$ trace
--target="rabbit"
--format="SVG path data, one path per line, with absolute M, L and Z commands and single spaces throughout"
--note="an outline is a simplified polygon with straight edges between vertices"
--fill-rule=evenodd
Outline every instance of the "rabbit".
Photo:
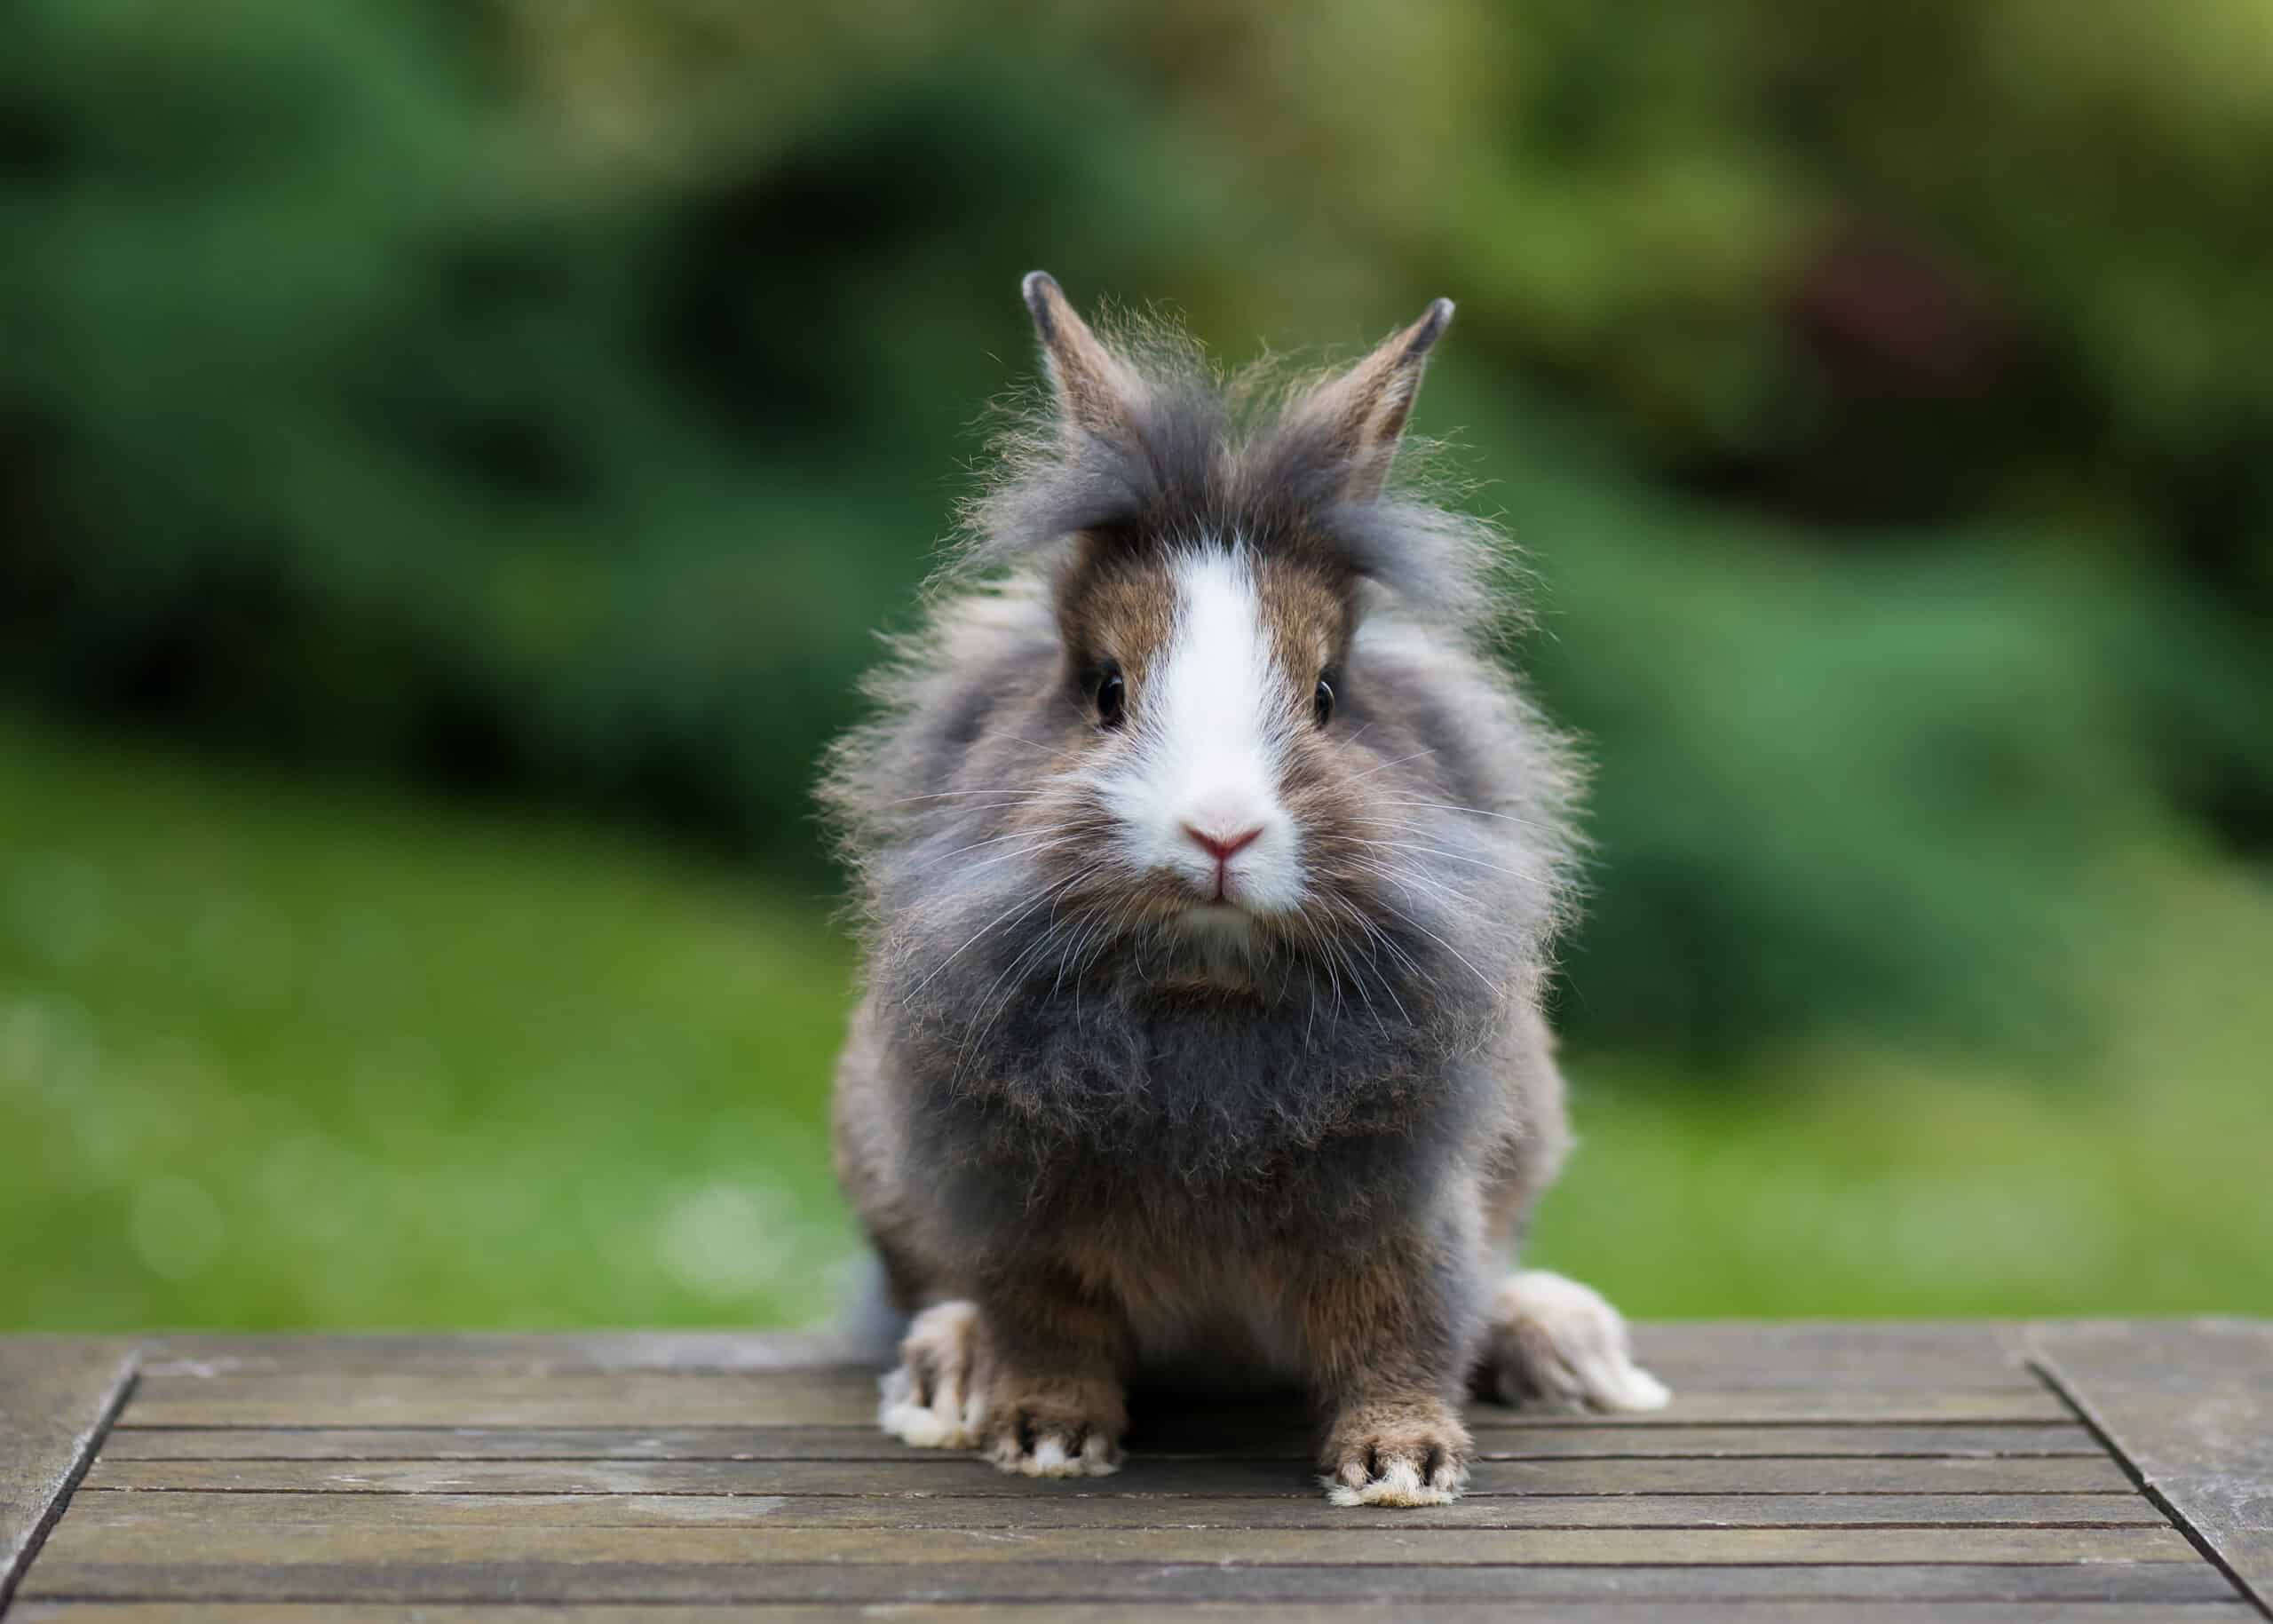
M 836 1167 L 906 1329 L 879 1403 L 882 1429 L 909 1445 L 979 1450 L 1007 1472 L 1073 1478 L 1120 1465 L 1131 1377 L 1299 1385 L 1317 1406 L 1320 1482 L 1336 1505 L 1436 1505 L 1463 1488 L 1473 1448 L 1458 1406 L 1464 1394 L 1636 1411 L 1664 1405 L 1667 1390 L 1635 1363 L 1622 1318 L 1588 1287 L 1506 1263 L 1570 1142 L 1543 999 L 1555 939 L 1572 913 L 1579 775 L 1571 752 L 1493 657 L 1501 553 L 1493 527 L 1401 489 L 1391 467 L 1426 360 L 1453 313 L 1445 299 L 1347 370 L 1286 390 L 1219 381 L 1172 329 L 1123 323 L 1108 344 L 1040 271 L 1023 283 L 1050 384 L 967 514 L 967 536 L 868 689 L 878 713 L 834 747 L 821 788 L 825 812 L 854 877 L 865 970 L 832 1101 Z

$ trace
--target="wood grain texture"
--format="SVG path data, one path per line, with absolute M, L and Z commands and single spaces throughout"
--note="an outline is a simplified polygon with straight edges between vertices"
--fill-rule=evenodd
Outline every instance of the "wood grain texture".
M 83 1537 L 130 1540 L 183 1528 L 227 1528 L 249 1518 L 264 1525 L 392 1527 L 704 1527 L 879 1529 L 921 1536 L 939 1532 L 1087 1529 L 1269 1530 L 1436 1529 L 1933 1527 L 1982 1528 L 2167 1526 L 2162 1514 L 2136 1493 L 2066 1494 L 1875 1494 L 1753 1493 L 1469 1496 L 1449 1505 L 1408 1509 L 1334 1507 L 1318 1494 L 1273 1499 L 1192 1495 L 1167 1501 L 1152 1498 L 1080 1493 L 1018 1499 L 868 1495 L 645 1494 L 623 1493 L 557 1494 L 269 1493 L 254 1507 L 234 1493 L 83 1490 L 71 1512 Z
M 2197 1564 L 2194 1547 L 2168 1525 L 2077 1528 L 1968 1527 L 1434 1529 L 1366 1518 L 1327 1529 L 1246 1529 L 1229 1540 L 1220 1531 L 1162 1525 L 1105 1529 L 939 1530 L 913 1540 L 902 1530 L 780 1526 L 757 1533 L 709 1525 L 629 1528 L 484 1525 L 475 1538 L 449 1526 L 277 1522 L 242 1508 L 217 1522 L 140 1526 L 130 1544 L 136 1560 L 181 1565 L 281 1566 L 316 1562 L 462 1565 L 479 1562 L 619 1563 L 667 1566 L 895 1564 L 915 1560 L 938 1568 L 1040 1561 L 1099 1566 L 1195 1564 L 1264 1567 L 1382 1564 L 1456 1565 L 1853 1564 Z M 31 1582 L 51 1584 L 47 1569 L 107 1557 L 121 1549 L 104 1518 L 74 1505 L 54 1531 Z
M 828 1332 L 619 1332 L 527 1334 L 376 1334 L 170 1335 L 144 1339 L 143 1365 L 152 1374 L 249 1374 L 347 1370 L 406 1372 L 427 1371 L 505 1374 L 598 1374 L 630 1371 L 751 1373 L 869 1369 L 875 1365 L 874 1350 Z
M 2075 1360 L 2023 1325 L 1644 1326 L 1641 1355 L 1679 1390 L 1669 1412 L 1630 1419 L 1470 1407 L 1479 1450 L 1470 1494 L 1450 1507 L 1334 1509 L 1313 1483 L 1303 1408 L 1280 1395 L 1228 1401 L 1140 1391 L 1129 1463 L 1116 1477 L 1067 1484 L 1006 1477 L 971 1457 L 905 1449 L 875 1430 L 875 1374 L 827 1338 L 627 1333 L 598 1336 L 158 1338 L 103 1447 L 49 1533 L 7 1618 L 114 1624 L 228 1619 L 673 1624 L 763 1608 L 763 1624 L 833 1624 L 883 1605 L 903 1624 L 1055 1623 L 1368 1618 L 1421 1607 L 1445 1620 L 1856 1620 L 1883 1624 L 2056 1618 L 2241 1624 L 2255 1612 L 2102 1441 L 2114 1436 L 2173 1506 L 2233 1479 L 2225 1447 L 2255 1423 L 2249 1406 L 2204 1409 L 2185 1350 L 2159 1349 L 2166 1379 L 2137 1375 L 2139 1341 L 2100 1327 L 2054 1327 L 2084 1351 Z M 2256 1500 L 2210 1501 L 2231 1539 L 2250 1538 Z M 2228 1388 L 2247 1360 L 2222 1343 L 2196 1361 Z
M 426 1370 L 509 1374 L 636 1371 L 757 1372 L 862 1367 L 874 1364 L 870 1349 L 825 1333 L 632 1332 L 522 1335 L 166 1335 L 145 1341 L 145 1366 L 155 1374 L 178 1369 L 250 1373 L 345 1369 Z M 1667 1380 L 1715 1389 L 1815 1385 L 1853 1388 L 2036 1386 L 2026 1363 L 2024 1327 L 2002 1322 L 1689 1321 L 1641 1325 L 1635 1330 L 1639 1357 Z
M 1660 1606 L 1678 1624 L 1671 1604 L 1901 1601 L 1911 1603 L 2217 1603 L 2236 1598 L 2228 1580 L 2205 1563 L 1936 1563 L 1516 1565 L 1121 1564 L 1014 1559 L 991 1564 L 627 1560 L 618 1552 L 548 1560 L 511 1549 L 452 1561 L 410 1559 L 392 1551 L 359 1557 L 307 1556 L 297 1562 L 172 1562 L 169 1553 L 117 1551 L 89 1559 L 43 1560 L 24 1593 L 26 1599 L 439 1604 L 562 1602 L 712 1604 L 1122 1603 L 1234 1602 L 1407 1609 L 1422 1604 L 1513 1601 L 1571 1606 L 1606 1602 Z
M 2079 1624 L 2075 1604 L 2065 1602 L 1910 1602 L 1852 1600 L 1822 1602 L 1597 1603 L 1585 1607 L 1583 1624 Z M 1359 1624 L 1374 1616 L 1366 1601 L 1342 1607 L 1200 1602 L 1190 1604 L 920 1604 L 889 1610 L 889 1624 L 1318 1624 L 1321 1619 Z M 753 1624 L 748 1607 L 689 1604 L 664 1609 L 599 1604 L 421 1605 L 415 1624 Z M 10 1618 L 24 1624 L 313 1624 L 307 1608 L 297 1604 L 35 1602 Z M 2240 1624 L 2255 1612 L 2237 1602 L 2094 1603 L 2082 1624 Z M 1568 1602 L 1432 1603 L 1429 1624 L 1564 1624 L 1573 1617 Z M 756 1624 L 880 1624 L 876 1609 L 858 1604 L 840 1606 L 790 1604 L 765 1609 Z M 346 1605 L 323 1608 L 321 1624 L 408 1624 L 400 1605 Z
M 516 1461 L 318 1462 L 115 1462 L 106 1452 L 85 1480 L 88 1489 L 272 1492 L 849 1495 L 989 1498 L 1025 1504 L 1079 1495 L 1119 1498 L 1202 1495 L 1317 1499 L 1311 1467 L 1301 1461 L 1160 1462 L 1136 1456 L 1112 1477 L 1073 1484 L 1005 1475 L 980 1460 L 950 1457 L 883 1462 Z M 1520 1494 L 1542 1498 L 1587 1494 L 1778 1493 L 2119 1493 L 2145 1504 L 2118 1464 L 2104 1455 L 2043 1459 L 1580 1459 L 1550 1462 L 1480 1462 L 1472 1469 L 1471 1495 Z
M 2043 1369 L 2139 1472 L 2142 1479 L 2210 1548 L 2268 1613 L 2273 1613 L 2273 1322 L 2199 1319 L 2185 1322 L 2107 1322 L 2041 1326 L 2032 1329 L 2029 1344 Z
M 363 1461 L 561 1460 L 916 1462 L 939 1458 L 874 1432 L 817 1427 L 138 1428 L 128 1416 L 105 1438 L 104 1462 L 263 1460 Z M 1972 1458 L 2106 1457 L 2095 1435 L 2073 1422 L 1970 1424 L 1783 1424 L 1772 1428 L 1684 1424 L 1645 1428 L 1576 1423 L 1544 1426 L 1499 1420 L 1499 1413 L 1477 1409 L 1469 1417 L 1480 1457 L 1502 1460 L 1651 1457 L 1775 1457 Z M 1172 1425 L 1157 1419 L 1136 1444 L 1144 1460 L 1309 1460 L 1303 1420 L 1292 1412 L 1280 1420 L 1255 1417 L 1236 1429 L 1211 1421 Z M 1239 1446 L 1225 1447 L 1226 1435 L 1235 1433 Z
M 143 1375 L 127 1415 L 136 1426 L 468 1426 L 646 1427 L 821 1425 L 872 1430 L 876 1401 L 875 1382 L 864 1375 L 803 1372 L 492 1374 L 344 1368 L 270 1372 L 157 1370 Z M 1813 1386 L 1681 1391 L 1669 1409 L 1633 1417 L 1525 1415 L 1530 1424 L 1643 1427 L 1692 1422 L 1773 1424 L 1786 1422 L 2066 1422 L 2072 1417 L 2056 1398 L 2039 1384 L 2008 1388 L 1843 1389 Z M 1478 1405 L 1477 1414 L 1515 1419 L 1517 1413 Z
M 0 1340 L 0 1608 L 5 1608 L 8 1597 L 46 1531 L 53 1512 L 90 1459 L 96 1440 L 133 1374 L 131 1345 L 108 1339 L 25 1336 Z

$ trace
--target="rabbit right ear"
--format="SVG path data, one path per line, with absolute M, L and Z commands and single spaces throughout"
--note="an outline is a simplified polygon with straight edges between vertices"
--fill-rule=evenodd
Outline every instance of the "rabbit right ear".
M 1072 307 L 1056 280 L 1039 269 L 1024 278 L 1023 293 L 1045 353 L 1061 413 L 1069 424 L 1099 433 L 1110 432 L 1128 421 L 1128 409 L 1137 390 L 1135 378 Z
M 1293 409 L 1292 419 L 1314 428 L 1346 465 L 1345 495 L 1364 502 L 1379 495 L 1386 481 L 1430 353 L 1454 313 L 1452 300 L 1434 299 L 1420 319 L 1392 336 L 1352 368 L 1320 384 Z

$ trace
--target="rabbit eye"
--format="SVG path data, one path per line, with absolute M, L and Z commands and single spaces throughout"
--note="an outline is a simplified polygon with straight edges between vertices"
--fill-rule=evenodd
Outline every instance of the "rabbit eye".
M 1109 662 L 1101 668 L 1097 677 L 1094 697 L 1099 725 L 1106 728 L 1117 728 L 1125 719 L 1125 683 L 1118 668 Z
M 1320 675 L 1314 692 L 1313 703 L 1315 719 L 1319 726 L 1324 727 L 1331 718 L 1335 705 L 1335 695 L 1331 672 Z

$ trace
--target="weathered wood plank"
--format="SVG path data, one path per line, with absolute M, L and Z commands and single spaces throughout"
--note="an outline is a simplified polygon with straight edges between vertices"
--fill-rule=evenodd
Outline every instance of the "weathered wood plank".
M 73 1506 L 89 1538 L 106 1529 L 124 1541 L 176 1528 L 296 1524 L 327 1526 L 525 1527 L 686 1527 L 895 1529 L 919 1535 L 936 1531 L 1152 1528 L 1243 1530 L 1651 1528 L 1961 1527 L 2166 1527 L 2162 1513 L 2136 1492 L 2099 1494 L 1846 1495 L 1806 1493 L 1519 1496 L 1474 1497 L 1437 1508 L 1337 1509 L 1319 1495 L 1283 1499 L 1197 1495 L 1168 1501 L 1139 1497 L 1078 1494 L 1017 1500 L 856 1495 L 803 1496 L 608 1493 L 551 1494 L 137 1492 L 82 1489 Z
M 2029 1343 L 2044 1370 L 2138 1470 L 2142 1478 L 2214 1552 L 2269 1613 L 2273 1613 L 2273 1322 L 2199 1319 L 2192 1321 L 2050 1324 L 2031 1327 Z
M 1244 1566 L 1217 1563 L 1110 1565 L 1080 1560 L 1013 1560 L 985 1565 L 628 1561 L 616 1552 L 583 1559 L 533 1559 L 509 1551 L 454 1562 L 336 1558 L 311 1553 L 293 1563 L 177 1562 L 154 1553 L 114 1552 L 85 1560 L 42 1560 L 26 1599 L 110 1599 L 450 1604 L 557 1601 L 758 1604 L 1097 1602 L 1252 1602 L 1409 1609 L 1416 1604 L 1513 1600 L 1540 1604 L 1619 1602 L 1632 1605 L 1775 1601 L 1951 1603 L 2208 1603 L 2237 1599 L 2231 1584 L 2206 1563 L 1993 1563 L 1662 1565 L 1375 1565 Z
M 1841 1388 L 2028 1386 L 2031 1377 L 2018 1326 L 1999 1321 L 1801 1321 L 1788 1322 L 1699 1321 L 1644 1323 L 1634 1328 L 1638 1359 L 1670 1383 L 1731 1390 L 1753 1386 L 1821 1386 Z
M 1159 1616 L 1263 1620 L 1423 1604 L 1455 1618 L 1582 1617 L 1937 1620 L 2028 1606 L 2040 1618 L 2184 1615 L 2197 1624 L 2239 1624 L 2246 1603 L 2144 1496 L 2028 1364 L 2031 1332 L 2013 1326 L 1646 1326 L 1641 1355 L 1681 1390 L 1674 1410 L 1638 1420 L 1473 1409 L 1483 1459 L 1471 1496 L 1451 1507 L 1406 1512 L 1333 1510 L 1311 1483 L 1300 1411 L 1266 1398 L 1233 1405 L 1139 1393 L 1137 1453 L 1118 1477 L 1074 1485 L 1005 1477 L 978 1461 L 903 1450 L 874 1432 L 875 1375 L 825 1339 L 633 1334 L 592 1337 L 164 1339 L 116 1430 L 24 1581 L 18 1615 L 135 1624 L 210 1603 L 217 1617 L 339 1603 L 419 1607 L 421 1618 L 620 1624 L 765 1604 L 767 1624 L 823 1624 L 878 1602 L 965 1624 L 1022 1605 L 1102 1624 Z
M 1594 1603 L 1575 1616 L 1580 1624 L 2079 1624 L 2075 1603 L 1849 1601 Z M 1370 1616 L 1367 1603 L 1328 1610 L 1317 1604 L 1039 1604 L 1024 1607 L 996 1603 L 923 1604 L 891 1609 L 890 1624 L 984 1624 L 997 1618 L 1025 1624 L 1317 1624 L 1322 1617 L 1358 1621 Z M 747 1606 L 641 1606 L 497 1604 L 419 1607 L 416 1624 L 752 1624 Z M 34 1603 L 15 1616 L 25 1624 L 309 1624 L 301 1604 Z M 2091 1604 L 2084 1624 L 2237 1624 L 2256 1613 L 2238 1599 L 2231 1602 L 2102 1603 Z M 1483 1604 L 1437 1603 L 1430 1606 L 1429 1624 L 1566 1624 L 1575 1617 L 1569 1602 L 1501 1601 Z M 757 1624 L 876 1624 L 875 1609 L 858 1604 L 842 1606 L 790 1604 L 765 1609 Z M 408 1624 L 400 1606 L 383 1604 L 325 1607 L 321 1624 Z
M 592 1334 L 424 1335 L 178 1335 L 153 1338 L 146 1345 L 146 1367 L 152 1372 L 317 1373 L 346 1369 L 536 1374 L 606 1372 L 768 1372 L 869 1365 L 868 1351 L 847 1339 L 825 1333 L 618 1332 Z M 2018 1327 L 2000 1322 L 1679 1322 L 1647 1324 L 1635 1328 L 1640 1358 L 1670 1382 L 1721 1390 L 1764 1386 L 2027 1388 L 2037 1385 L 2024 1361 Z
M 56 1509 L 91 1456 L 94 1444 L 132 1376 L 131 1345 L 113 1340 L 37 1336 L 0 1338 L 0 1608 L 4 1608 L 25 1566 L 40 1544 Z
M 622 1372 L 765 1373 L 790 1371 L 869 1370 L 875 1363 L 870 1349 L 831 1332 L 717 1332 L 625 1331 L 533 1334 L 180 1334 L 144 1339 L 144 1369 L 154 1374 L 246 1374 L 375 1371 L 542 1375 Z
M 103 1461 L 309 1460 L 605 1460 L 910 1462 L 938 1458 L 873 1432 L 839 1428 L 139 1428 L 124 1417 L 104 1440 Z M 2106 1455 L 2096 1438 L 2074 1422 L 1954 1424 L 1722 1426 L 1671 1424 L 1650 1428 L 1573 1424 L 1542 1426 L 1485 1421 L 1481 1410 L 1470 1421 L 1483 1458 L 1540 1460 L 1631 1456 L 2011 1458 Z M 1282 1429 L 1258 1428 L 1254 1446 L 1235 1451 L 1189 1447 L 1203 1441 L 1156 1424 L 1145 1433 L 1141 1451 L 1144 1459 L 1308 1459 L 1301 1429 L 1291 1418 Z
M 901 1531 L 769 1526 L 760 1537 L 738 1528 L 485 1526 L 479 1532 L 414 1525 L 265 1524 L 232 1517 L 206 1525 L 142 1526 L 131 1543 L 137 1561 L 186 1565 L 288 1565 L 313 1561 L 454 1565 L 510 1562 L 685 1565 L 923 1563 L 939 1567 L 1054 1560 L 1095 1565 L 1208 1563 L 1252 1566 L 1424 1563 L 1452 1565 L 2010 1563 L 2198 1563 L 2193 1546 L 2169 1526 L 2067 1528 L 1906 1527 L 1443 1530 L 1353 1520 L 1342 1528 L 1222 1531 L 1171 1527 L 946 1531 L 915 1537 Z M 109 1522 L 74 1507 L 58 1525 L 34 1576 L 120 1554 Z
M 136 1426 L 572 1426 L 828 1425 L 863 1429 L 874 1424 L 875 1384 L 866 1377 L 809 1373 L 566 1373 L 543 1376 L 376 1370 L 218 1374 L 145 1373 L 128 1414 Z M 1687 1391 L 1667 1410 L 1632 1418 L 1525 1414 L 1529 1424 L 1652 1425 L 1672 1422 L 2007 1422 L 2070 1420 L 2066 1407 L 2040 1386 L 2028 1388 L 1913 1390 L 1804 1388 Z M 1479 1414 L 1517 1417 L 1495 1406 L 1477 1406 Z
M 1030 1503 L 1080 1494 L 1136 1499 L 1195 1495 L 1318 1499 L 1311 1469 L 1299 1461 L 1176 1462 L 1133 1458 L 1113 1477 L 1077 1485 L 1007 1475 L 969 1456 L 865 1462 L 619 1461 L 319 1462 L 115 1462 L 106 1453 L 87 1476 L 86 1488 L 129 1491 L 710 1494 L 977 1497 Z M 1470 1493 L 1529 1495 L 1775 1493 L 2114 1493 L 2137 1496 L 2116 1462 L 2102 1455 L 2042 1459 L 1580 1459 L 1553 1462 L 1479 1462 L 1472 1470 Z

